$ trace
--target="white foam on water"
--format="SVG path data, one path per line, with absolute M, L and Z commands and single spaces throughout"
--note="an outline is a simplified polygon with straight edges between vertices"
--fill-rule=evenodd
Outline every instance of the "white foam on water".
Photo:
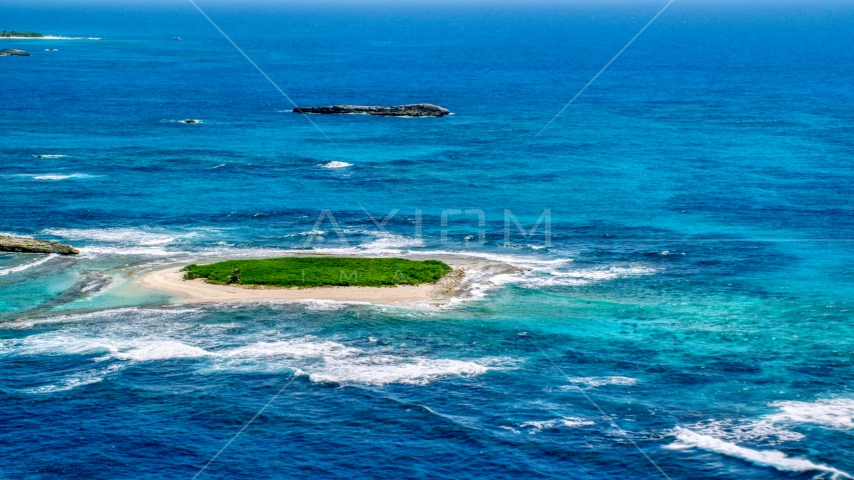
M 84 241 L 97 242 L 93 245 L 78 247 L 84 257 L 103 255 L 133 255 L 166 257 L 185 256 L 191 253 L 175 249 L 181 239 L 195 237 L 198 233 L 192 232 L 180 234 L 159 229 L 125 228 L 82 229 L 70 228 L 53 228 L 42 230 L 42 234 L 55 236 L 72 241 Z
M 284 237 L 288 237 L 309 236 L 315 236 L 326 235 L 329 233 L 328 232 L 321 230 L 311 230 L 309 231 L 301 232 L 293 234 L 288 234 L 284 235 Z
M 87 355 L 102 354 L 111 355 L 118 352 L 118 348 L 109 340 L 99 338 L 79 337 L 68 334 L 58 333 L 47 333 L 27 337 L 16 341 L 0 349 L 0 353 L 11 353 L 19 355 Z
M 311 245 L 313 250 L 319 253 L 330 254 L 357 255 L 375 255 L 379 256 L 388 255 L 400 255 L 405 253 L 411 248 L 425 246 L 421 239 L 404 236 L 387 232 L 363 230 L 344 230 L 343 233 L 358 234 L 373 236 L 372 240 L 363 243 L 356 246 L 323 248 L 323 246 Z
M 696 433 L 732 442 L 743 442 L 747 441 L 758 442 L 774 445 L 781 442 L 796 441 L 802 440 L 805 436 L 799 433 L 791 431 L 784 427 L 767 420 L 744 420 L 727 419 L 723 420 L 705 420 L 685 427 Z
M 167 340 L 165 341 L 156 341 L 139 346 L 123 352 L 117 352 L 112 355 L 120 360 L 149 361 L 188 358 L 199 358 L 209 356 L 212 354 L 203 349 L 176 341 Z
M 91 240 L 110 243 L 116 243 L 136 245 L 166 245 L 174 242 L 180 236 L 176 234 L 132 228 L 79 229 L 70 228 L 64 229 L 52 228 L 54 229 L 45 229 L 41 233 L 73 240 Z
M 3 276 L 24 271 L 31 268 L 41 265 L 58 256 L 57 254 L 50 254 L 45 257 L 37 259 L 37 260 L 14 267 L 0 270 L 0 276 Z
M 68 155 L 60 154 L 36 154 L 38 155 L 33 155 L 33 157 L 38 158 L 47 158 L 51 159 L 56 158 L 62 158 L 67 156 Z
M 659 270 L 640 263 L 635 263 L 624 265 L 615 265 L 584 269 L 571 269 L 572 258 L 543 259 L 530 255 L 515 255 L 484 253 L 464 251 L 433 251 L 432 254 L 476 258 L 480 258 L 505 264 L 515 268 L 515 271 L 496 274 L 485 269 L 475 267 L 469 268 L 461 283 L 461 290 L 468 292 L 468 297 L 452 300 L 452 303 L 480 299 L 484 298 L 489 291 L 497 287 L 508 285 L 515 285 L 525 288 L 536 288 L 566 286 L 581 286 L 604 281 L 656 274 Z
M 575 417 L 561 417 L 563 418 L 541 421 L 531 421 L 520 424 L 519 427 L 523 429 L 531 429 L 527 432 L 531 435 L 541 432 L 542 430 L 560 427 L 574 428 L 593 425 L 596 423 L 594 422 Z
M 813 402 L 789 401 L 779 401 L 769 404 L 779 409 L 778 413 L 767 415 L 762 418 L 775 423 L 804 424 L 813 424 L 847 430 L 854 428 L 854 400 L 848 399 L 824 399 Z
M 218 353 L 223 358 L 259 361 L 282 364 L 283 367 L 304 373 L 314 383 L 347 383 L 379 386 L 393 383 L 419 385 L 424 385 L 441 378 L 457 376 L 473 376 L 485 373 L 490 369 L 501 369 L 503 359 L 483 359 L 472 361 L 399 356 L 381 352 L 369 352 L 328 340 L 319 340 L 311 335 L 299 338 L 273 342 L 260 342 Z
M 306 299 L 304 300 L 297 300 L 289 301 L 288 303 L 298 304 L 304 306 L 305 309 L 311 311 L 335 311 L 345 309 L 354 306 L 368 306 L 373 304 L 369 302 L 355 301 L 318 300 L 312 300 Z
M 330 161 L 330 162 L 323 164 L 318 165 L 323 168 L 334 169 L 346 168 L 352 166 L 352 164 L 346 162 L 338 161 Z
M 638 380 L 634 378 L 622 376 L 601 376 L 599 377 L 580 377 L 570 378 L 569 381 L 574 384 L 580 384 L 592 388 L 609 385 L 633 386 L 637 384 Z M 565 386 L 560 388 L 562 389 L 575 388 Z
M 354 306 L 367 306 L 378 307 L 378 305 L 370 302 L 360 301 L 346 301 L 313 299 L 295 299 L 291 300 L 281 299 L 265 299 L 263 300 L 242 300 L 217 304 L 223 308 L 236 308 L 240 306 L 247 306 L 262 305 L 266 306 L 299 305 L 303 307 L 308 311 L 333 311 L 342 310 Z
M 95 361 L 103 361 L 112 358 L 121 360 L 148 361 L 188 358 L 199 358 L 213 355 L 203 349 L 174 340 L 150 338 L 110 338 L 79 336 L 50 333 L 30 336 L 13 345 L 7 345 L 0 349 L 0 354 L 8 352 L 20 355 L 92 355 L 103 354 Z
M 312 341 L 317 337 L 307 336 L 300 338 L 286 341 L 268 342 L 261 342 L 234 349 L 226 353 L 225 356 L 236 358 L 265 358 L 281 356 L 302 358 L 309 357 L 343 358 L 356 356 L 362 354 L 361 350 L 345 346 L 339 343 L 330 341 Z
M 269 339 L 269 335 L 280 335 L 276 330 L 250 333 L 234 333 L 235 324 L 200 324 L 192 319 L 197 313 L 210 311 L 210 306 L 197 309 L 159 309 L 129 308 L 83 314 L 54 316 L 35 320 L 42 323 L 63 322 L 56 330 L 20 338 L 0 340 L 0 356 L 77 356 L 81 362 L 120 360 L 134 362 L 153 362 L 169 360 L 199 360 L 191 363 L 190 368 L 200 371 L 302 371 L 310 381 L 379 386 L 390 384 L 424 385 L 444 378 L 478 376 L 490 370 L 502 370 L 514 364 L 513 359 L 499 358 L 462 359 L 430 358 L 412 353 L 401 345 L 396 348 L 378 345 L 364 341 L 368 348 L 312 336 Z M 89 381 L 68 379 L 68 382 L 53 382 L 56 388 L 63 388 Z
M 411 358 L 383 355 L 377 355 L 347 361 L 333 360 L 327 360 L 323 367 L 314 372 L 309 372 L 309 379 L 314 382 L 355 383 L 378 386 L 394 383 L 418 385 L 424 385 L 444 377 L 455 376 L 473 376 L 486 373 L 488 369 L 484 366 L 471 362 L 443 359 Z
M 152 309 L 135 307 L 128 307 L 124 308 L 111 309 L 79 314 L 72 314 L 58 315 L 46 317 L 23 319 L 0 323 L 0 329 L 7 328 L 27 328 L 36 325 L 58 323 L 69 323 L 84 322 L 94 320 L 112 321 L 120 318 L 124 315 L 133 314 L 137 320 L 155 319 L 155 320 L 177 316 L 185 316 L 201 312 L 201 309 L 193 308 Z
M 780 471 L 793 472 L 801 472 L 818 471 L 831 473 L 833 478 L 853 478 L 848 474 L 835 468 L 822 464 L 818 464 L 806 459 L 788 456 L 783 452 L 776 450 L 757 450 L 740 446 L 708 435 L 699 434 L 690 430 L 676 426 L 672 434 L 676 437 L 677 441 L 664 447 L 673 450 L 696 448 L 740 459 L 764 467 L 771 467 Z
M 40 174 L 26 175 L 34 180 L 47 181 L 57 181 L 70 179 L 74 179 L 93 178 L 91 175 L 75 173 L 76 174 Z
M 121 369 L 124 366 L 120 364 L 114 364 L 104 368 L 91 370 L 81 373 L 69 376 L 57 383 L 31 389 L 25 390 L 25 393 L 36 394 L 42 394 L 68 391 L 83 386 L 89 385 L 103 381 L 108 375 Z
M 821 399 L 814 402 L 790 401 L 780 401 L 774 402 L 768 405 L 777 408 L 776 412 L 764 415 L 756 419 L 744 419 L 704 420 L 685 427 L 693 432 L 730 442 L 763 442 L 770 445 L 786 442 L 803 440 L 806 435 L 790 430 L 791 427 L 803 424 L 819 425 L 835 429 L 848 430 L 854 428 L 854 399 Z
M 570 258 L 546 259 L 538 258 L 526 255 L 499 254 L 462 250 L 453 250 L 455 251 L 442 250 L 430 251 L 431 254 L 439 255 L 478 258 L 502 263 L 522 269 L 543 270 L 550 270 L 574 261 Z
M 424 242 L 420 239 L 403 236 L 386 232 L 373 232 L 375 237 L 372 241 L 359 245 L 359 248 L 366 252 L 400 251 L 406 249 L 424 246 Z

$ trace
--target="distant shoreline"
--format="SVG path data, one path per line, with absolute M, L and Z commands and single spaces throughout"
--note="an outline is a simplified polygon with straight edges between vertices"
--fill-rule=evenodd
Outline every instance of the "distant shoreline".
M 31 40 L 100 40 L 100 38 L 88 37 L 74 37 L 52 36 L 29 37 L 23 36 L 11 36 L 7 37 L 0 37 L 0 40 L 12 39 Z

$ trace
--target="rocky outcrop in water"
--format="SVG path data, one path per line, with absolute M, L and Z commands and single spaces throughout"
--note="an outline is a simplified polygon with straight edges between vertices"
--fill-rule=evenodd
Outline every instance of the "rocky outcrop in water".
M 448 109 L 432 104 L 409 104 L 389 107 L 377 106 L 343 105 L 326 106 L 300 107 L 294 108 L 293 112 L 298 113 L 327 114 L 365 114 L 379 116 L 404 116 L 419 117 L 430 116 L 439 117 L 451 114 Z
M 2 49 L 4 50 L 0 50 L 0 56 L 29 56 L 31 55 L 27 52 L 23 50 L 15 49 Z
M 75 255 L 81 253 L 70 246 L 60 244 L 56 242 L 52 242 L 22 237 L 0 236 L 0 252 L 31 253 L 47 254 L 54 253 L 62 255 Z

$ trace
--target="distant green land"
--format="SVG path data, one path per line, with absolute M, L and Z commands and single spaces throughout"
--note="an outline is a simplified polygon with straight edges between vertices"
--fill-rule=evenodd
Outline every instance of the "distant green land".
M 205 265 L 190 265 L 184 268 L 186 280 L 204 278 L 206 283 L 272 286 L 281 287 L 359 286 L 379 287 L 401 285 L 417 285 L 427 283 L 435 283 L 452 270 L 447 264 L 435 260 L 417 261 L 395 258 L 300 257 L 281 258 L 254 260 L 233 260 Z
M 39 33 L 33 32 L 11 31 L 7 31 L 3 30 L 0 34 L 0 38 L 9 37 L 43 37 L 46 35 Z

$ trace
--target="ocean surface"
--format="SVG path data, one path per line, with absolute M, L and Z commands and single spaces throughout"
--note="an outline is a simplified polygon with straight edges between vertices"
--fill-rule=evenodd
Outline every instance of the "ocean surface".
M 0 3 L 0 28 L 78 37 L 74 40 L 0 40 L 0 48 L 25 48 L 32 57 L 0 57 L 0 232 L 56 240 L 81 248 L 79 257 L 0 254 L 0 477 L 13 479 L 506 478 L 676 479 L 847 478 L 854 472 L 854 10 L 850 2 L 674 2 L 553 124 L 548 122 L 667 2 L 397 4 L 196 2 L 297 105 L 436 103 L 455 113 L 439 119 L 291 114 L 292 105 L 188 2 L 11 2 Z M 176 305 L 175 298 L 134 285 L 141 276 L 157 268 L 227 257 L 268 257 L 297 251 L 468 259 L 463 295 L 444 305 L 390 306 L 324 301 Z

